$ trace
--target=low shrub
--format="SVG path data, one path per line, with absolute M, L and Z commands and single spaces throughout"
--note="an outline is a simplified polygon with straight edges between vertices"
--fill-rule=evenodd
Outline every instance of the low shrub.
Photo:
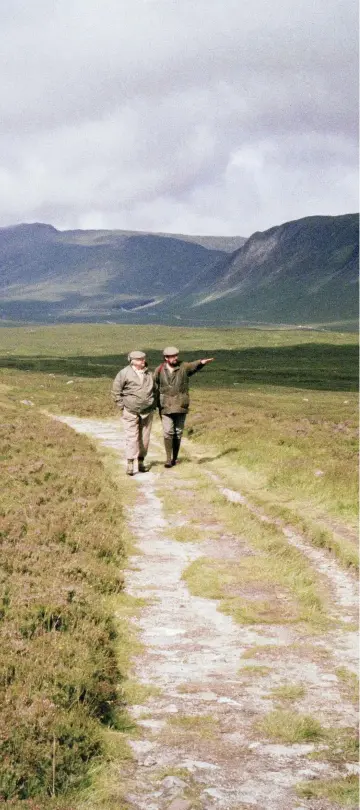
M 7 412 L 4 422 L 1 460 L 3 487 L 0 521 L 1 550 L 0 565 L 0 607 L 1 629 L 0 662 L 0 740 L 1 746 L 0 797 L 12 806 L 21 801 L 35 808 L 52 795 L 62 808 L 60 798 L 86 784 L 89 763 L 103 755 L 102 723 L 121 728 L 123 710 L 118 685 L 121 680 L 115 652 L 117 637 L 107 595 L 119 592 L 123 584 L 120 568 L 124 557 L 122 538 L 122 511 L 117 488 L 109 478 L 90 443 L 63 425 L 34 412 L 24 410 Z

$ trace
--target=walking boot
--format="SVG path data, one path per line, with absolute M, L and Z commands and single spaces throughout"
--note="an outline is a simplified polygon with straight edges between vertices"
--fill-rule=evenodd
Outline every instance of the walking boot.
M 181 440 L 176 434 L 174 434 L 172 444 L 172 466 L 175 466 L 176 464 L 179 452 Z
M 172 463 L 172 453 L 173 441 L 171 437 L 169 438 L 165 438 L 164 441 L 166 456 L 166 461 L 164 465 L 165 468 L 170 468 L 173 466 Z
M 133 476 L 134 474 L 134 463 L 133 459 L 128 459 L 127 461 L 126 474 L 130 476 Z
M 148 467 L 150 466 L 144 463 L 144 458 L 142 457 L 138 457 L 138 471 L 142 473 L 148 472 L 150 468 Z

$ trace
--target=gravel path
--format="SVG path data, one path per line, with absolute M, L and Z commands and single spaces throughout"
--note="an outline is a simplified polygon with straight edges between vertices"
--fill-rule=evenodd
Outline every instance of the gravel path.
M 296 711 L 313 715 L 325 725 L 341 727 L 355 726 L 354 707 L 344 698 L 335 668 L 341 664 L 356 666 L 355 634 L 345 629 L 309 640 L 293 625 L 270 625 L 240 626 L 219 611 L 216 601 L 192 596 L 181 576 L 189 564 L 204 554 L 200 543 L 179 543 L 171 538 L 171 527 L 165 517 L 161 500 L 156 493 L 165 471 L 158 465 L 149 473 L 135 475 L 136 499 L 128 514 L 128 522 L 136 541 L 138 554 L 132 557 L 126 577 L 128 593 L 148 600 L 137 623 L 144 650 L 134 661 L 136 679 L 144 684 L 158 687 L 158 693 L 147 700 L 146 705 L 133 706 L 131 710 L 141 729 L 141 736 L 130 741 L 137 766 L 129 780 L 127 798 L 129 807 L 141 810 L 244 810 L 299 810 L 305 805 L 296 796 L 294 786 L 303 780 L 344 775 L 354 770 L 353 763 L 344 763 L 340 768 L 323 761 L 308 759 L 314 744 L 278 745 L 267 742 L 256 727 L 257 722 L 277 705 L 271 694 L 272 688 L 288 683 L 302 683 L 306 694 L 295 704 Z M 354 580 L 325 553 L 309 546 L 289 529 L 286 534 L 288 540 L 310 559 L 313 566 L 330 584 L 335 595 L 334 614 L 345 622 L 352 620 L 356 596 Z M 124 466 L 122 429 L 119 422 L 69 417 L 60 418 L 71 427 L 118 453 L 120 465 Z M 269 668 L 265 677 L 246 675 L 246 665 L 260 664 Z M 322 800 L 306 801 L 307 809 L 330 810 L 338 806 Z M 241 494 L 224 488 L 212 473 L 213 482 L 229 500 L 243 499 Z M 256 646 L 262 660 L 242 658 L 243 653 Z M 162 460 L 163 451 L 155 435 L 152 453 Z

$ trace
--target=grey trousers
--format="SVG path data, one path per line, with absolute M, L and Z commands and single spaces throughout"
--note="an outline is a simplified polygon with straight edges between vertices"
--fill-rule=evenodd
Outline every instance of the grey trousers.
M 123 422 L 125 431 L 126 453 L 126 459 L 145 458 L 147 454 L 153 418 L 153 412 L 150 413 L 143 417 L 132 413 L 123 408 Z
M 186 418 L 186 413 L 175 413 L 173 414 L 162 414 L 161 418 L 163 431 L 164 439 L 171 438 L 171 440 L 175 434 L 180 442 L 182 435 Z

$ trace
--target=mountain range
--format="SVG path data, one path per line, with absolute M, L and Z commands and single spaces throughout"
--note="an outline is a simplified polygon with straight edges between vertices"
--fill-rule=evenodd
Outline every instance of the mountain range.
M 347 214 L 340 216 L 313 216 L 289 222 L 252 235 L 247 240 L 243 237 L 198 236 L 113 230 L 91 230 L 58 231 L 51 225 L 39 223 L 17 225 L 0 229 L 0 280 L 2 295 L 0 314 L 3 324 L 29 322 L 53 323 L 68 322 L 161 323 L 191 326 L 290 325 L 356 328 L 358 312 L 358 214 Z

